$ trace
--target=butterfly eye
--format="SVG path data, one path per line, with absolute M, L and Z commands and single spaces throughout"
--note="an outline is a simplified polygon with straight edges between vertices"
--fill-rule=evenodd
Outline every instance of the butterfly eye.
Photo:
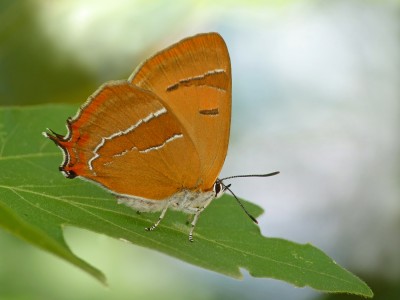
M 217 181 L 218 182 L 215 182 L 214 186 L 215 198 L 219 198 L 223 194 L 225 190 L 223 184 L 221 182 Z

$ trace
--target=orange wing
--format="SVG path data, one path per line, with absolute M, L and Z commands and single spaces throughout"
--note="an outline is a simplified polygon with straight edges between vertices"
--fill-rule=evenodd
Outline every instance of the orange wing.
M 231 109 L 231 71 L 229 55 L 225 43 L 220 35 L 216 33 L 209 33 L 194 36 L 181 41 L 160 52 L 146 61 L 128 78 L 131 83 L 156 94 L 173 113 L 187 131 L 194 144 L 200 159 L 200 175 L 198 188 L 202 190 L 210 190 L 221 170 L 226 156 L 229 140 Z
M 92 95 L 76 117 L 68 120 L 69 133 L 64 137 L 54 133 L 45 134 L 62 148 L 65 154 L 64 161 L 59 169 L 68 177 L 81 176 L 101 184 L 116 194 L 125 195 L 133 195 L 149 199 L 163 199 L 170 196 L 183 188 L 194 188 L 198 186 L 198 180 L 200 172 L 200 161 L 194 146 L 186 130 L 168 107 L 163 104 L 157 96 L 150 92 L 134 86 L 124 81 L 104 85 Z

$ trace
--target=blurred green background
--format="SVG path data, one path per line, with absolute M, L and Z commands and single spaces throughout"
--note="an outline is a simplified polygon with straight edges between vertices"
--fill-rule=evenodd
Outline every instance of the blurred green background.
M 373 289 L 377 299 L 400 299 L 400 163 L 400 45 L 399 34 L 400 6 L 398 1 L 278 1 L 182 1 L 113 0 L 55 1 L 36 0 L 24 1 L 1 0 L 0 5 L 0 105 L 32 105 L 42 103 L 76 103 L 77 107 L 104 81 L 127 78 L 139 63 L 162 48 L 180 39 L 200 32 L 217 31 L 225 38 L 231 55 L 233 75 L 233 108 L 231 142 L 222 176 L 280 170 L 283 174 L 269 179 L 239 180 L 232 182 L 235 193 L 262 206 L 266 212 L 259 220 L 264 235 L 280 237 L 303 243 L 311 242 L 348 269 L 362 277 Z M 191 266 L 158 253 L 75 228 L 65 228 L 66 239 L 75 253 L 102 270 L 109 278 L 109 288 L 104 288 L 86 274 L 49 254 L 43 252 L 0 230 L 0 299 L 324 299 L 348 299 L 356 297 L 335 295 L 323 295 L 309 289 L 299 289 L 275 280 L 250 278 L 244 269 L 244 281 L 238 281 Z

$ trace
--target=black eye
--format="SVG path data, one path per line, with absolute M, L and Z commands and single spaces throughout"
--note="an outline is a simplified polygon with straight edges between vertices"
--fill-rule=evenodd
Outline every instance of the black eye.
M 222 184 L 217 182 L 214 184 L 214 191 L 216 196 L 219 196 L 217 195 L 221 192 L 222 188 Z

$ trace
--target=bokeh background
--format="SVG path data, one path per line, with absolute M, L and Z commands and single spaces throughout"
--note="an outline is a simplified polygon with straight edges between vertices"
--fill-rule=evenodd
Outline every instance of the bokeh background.
M 280 170 L 282 175 L 266 179 L 242 179 L 231 182 L 235 193 L 262 206 L 266 211 L 259 221 L 264 235 L 289 239 L 301 243 L 311 242 L 348 269 L 362 277 L 374 289 L 377 299 L 400 299 L 400 136 L 399 131 L 400 107 L 400 1 L 345 0 L 331 1 L 259 1 L 253 0 L 215 1 L 75 0 L 36 0 L 26 1 L 0 0 L 0 105 L 33 105 L 41 103 L 76 103 L 77 107 L 104 81 L 127 78 L 142 60 L 181 38 L 201 32 L 217 31 L 224 37 L 230 51 L 233 74 L 233 108 L 231 142 L 222 176 Z M 65 228 L 66 238 L 74 252 L 105 272 L 109 280 L 109 288 L 105 288 L 76 268 L 15 238 L 0 230 L 0 299 L 315 299 L 354 299 L 350 296 L 324 295 L 307 288 L 300 289 L 275 280 L 251 278 L 243 269 L 244 281 L 239 281 L 191 266 L 159 253 L 76 228 Z

